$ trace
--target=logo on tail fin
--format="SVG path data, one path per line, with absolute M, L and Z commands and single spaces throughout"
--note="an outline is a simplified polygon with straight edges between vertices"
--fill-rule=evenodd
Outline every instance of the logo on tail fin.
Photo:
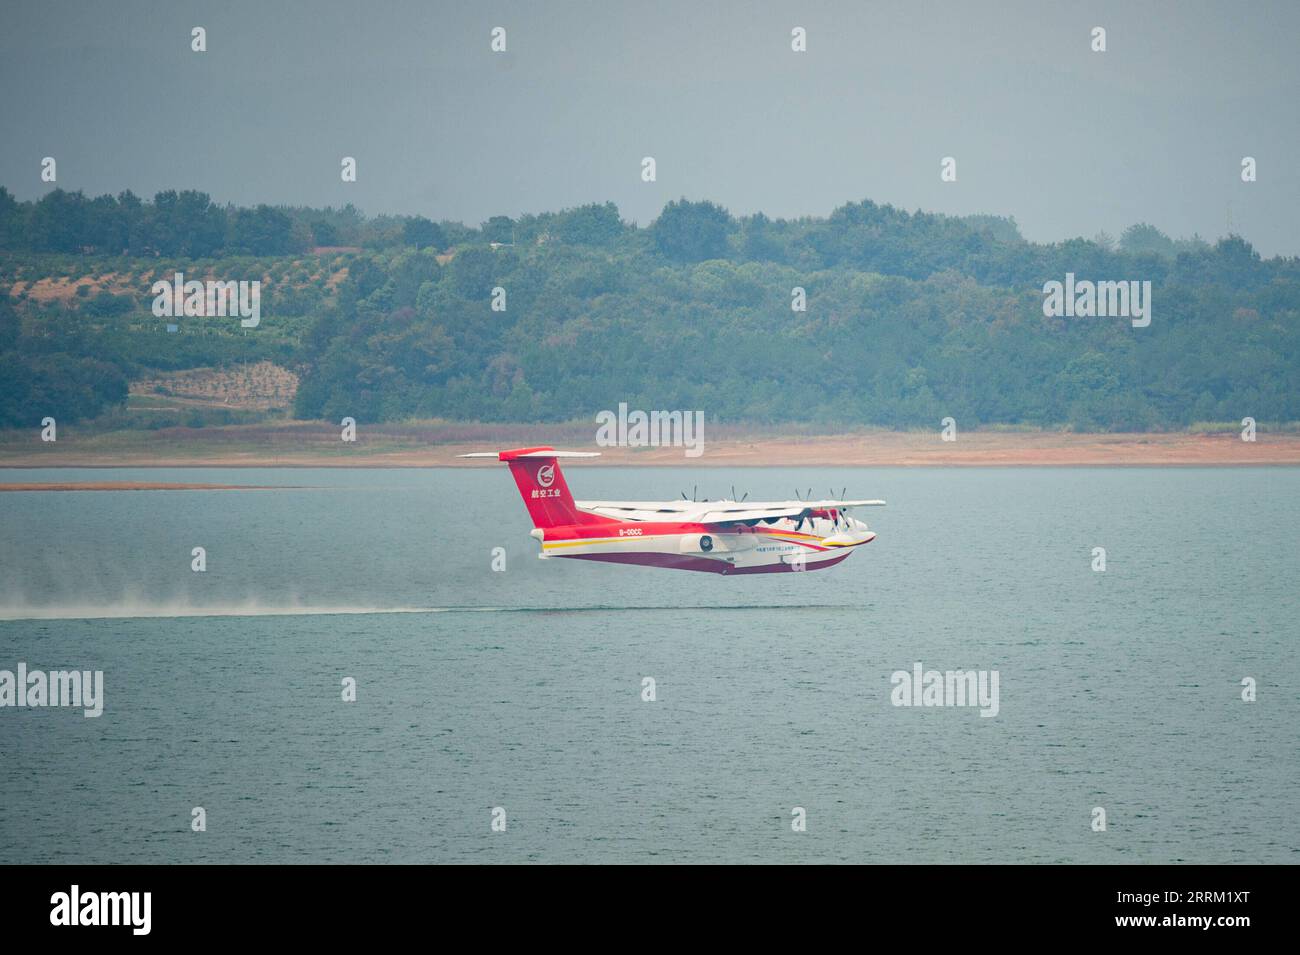
M 555 464 L 551 463 L 543 466 L 537 470 L 537 480 L 540 486 L 544 488 L 549 488 L 553 484 L 555 475 Z

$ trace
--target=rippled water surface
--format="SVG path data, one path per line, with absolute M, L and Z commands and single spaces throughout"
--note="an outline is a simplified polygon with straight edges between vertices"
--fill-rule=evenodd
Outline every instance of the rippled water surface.
M 0 708 L 0 862 L 26 861 L 877 861 L 1300 862 L 1297 625 L 1300 471 L 1285 469 L 726 470 L 586 468 L 568 471 L 580 498 L 668 498 L 698 482 L 701 495 L 788 498 L 796 488 L 888 499 L 889 507 L 859 512 L 880 536 L 834 570 L 732 578 L 565 560 L 539 561 L 514 484 L 503 470 L 223 470 L 0 472 L 3 481 L 154 480 L 278 485 L 259 491 L 17 492 L 0 495 L 0 668 L 103 670 L 106 706 L 96 720 L 70 709 Z M 919 661 L 927 668 L 997 670 L 1000 710 L 893 707 L 890 675 Z M 193 547 L 207 549 L 207 572 L 190 571 Z M 791 831 L 792 807 L 807 810 L 807 832 Z M 207 832 L 190 831 L 194 806 L 206 809 Z M 1258 702 L 1241 701 L 1243 677 L 1257 681 Z M 341 701 L 342 678 L 357 680 L 357 702 Z M 1107 831 L 1091 831 L 1093 807 L 1105 807 Z M 495 806 L 506 809 L 506 832 L 490 831 Z M 1107 548 L 1107 571 L 1091 570 L 1096 546 Z M 493 547 L 506 549 L 506 571 L 492 571 Z M 654 678 L 657 700 L 641 700 L 643 678 Z

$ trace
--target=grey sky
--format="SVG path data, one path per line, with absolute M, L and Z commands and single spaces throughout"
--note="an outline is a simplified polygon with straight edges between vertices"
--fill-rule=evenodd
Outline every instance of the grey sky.
M 219 201 L 358 206 L 368 212 L 417 213 L 476 224 L 487 218 L 613 200 L 626 218 L 648 223 L 670 198 L 713 198 L 737 214 L 820 215 L 859 198 L 940 212 L 1014 214 L 1027 238 L 1050 241 L 1149 221 L 1175 236 L 1219 237 L 1230 225 L 1266 254 L 1300 255 L 1299 3 L 1274 3 L 876 3 L 524 2 L 63 2 L 7 0 L 0 16 L 0 182 L 22 199 L 41 195 L 40 159 L 55 156 L 61 187 L 92 193 L 200 187 Z M 1258 161 L 1258 182 L 1242 183 L 1239 162 L 1248 154 Z M 489 52 L 489 31 L 507 28 L 509 53 Z M 340 182 L 340 158 L 358 159 L 358 183 Z M 208 30 L 208 53 L 190 52 L 190 28 Z M 1090 29 L 1107 28 L 1108 53 L 1090 52 Z M 943 156 L 957 158 L 958 182 L 939 182 Z M 658 182 L 640 182 L 640 159 L 657 158 Z M 808 53 L 790 51 L 793 26 L 808 30 Z

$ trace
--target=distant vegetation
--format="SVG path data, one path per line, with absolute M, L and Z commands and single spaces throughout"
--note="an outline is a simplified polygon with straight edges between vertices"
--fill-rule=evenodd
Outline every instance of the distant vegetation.
M 1040 244 L 1024 241 L 1011 218 L 912 213 L 867 201 L 843 205 L 825 219 L 773 220 L 761 214 L 736 218 L 712 202 L 675 201 L 647 228 L 624 223 L 611 203 L 513 219 L 497 216 L 477 228 L 419 217 L 365 217 L 355 210 L 218 206 L 200 192 L 164 192 L 147 202 L 128 194 L 95 198 L 55 190 L 36 202 L 17 202 L 0 187 L 0 277 L 15 293 L 0 297 L 0 425 L 34 427 L 45 413 L 84 419 L 121 406 L 129 382 L 167 371 L 272 362 L 301 376 L 292 409 L 298 417 L 390 421 L 412 417 L 532 422 L 586 419 L 625 400 L 632 408 L 695 409 L 727 423 L 937 428 L 940 417 L 953 416 L 964 426 L 1034 426 L 1100 430 L 1185 428 L 1195 422 L 1300 420 L 1300 259 L 1262 259 L 1243 238 L 1174 240 L 1147 224 L 1134 225 L 1119 237 Z M 263 279 L 262 326 L 252 331 L 226 319 L 183 319 L 174 334 L 149 312 L 151 283 L 175 270 L 197 277 Z M 1045 318 L 1041 286 L 1070 272 L 1091 281 L 1151 280 L 1154 313 L 1150 327 L 1136 330 L 1123 318 Z M 806 289 L 807 311 L 791 310 L 793 288 Z M 493 289 L 504 289 L 505 311 L 492 310 Z

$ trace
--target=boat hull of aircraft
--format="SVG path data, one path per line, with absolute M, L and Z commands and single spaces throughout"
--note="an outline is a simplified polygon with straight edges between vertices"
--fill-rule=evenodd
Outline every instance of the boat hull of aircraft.
M 828 568 L 841 562 L 848 557 L 848 553 L 835 554 L 828 558 L 809 560 L 805 563 L 793 558 L 788 562 L 741 565 L 729 561 L 680 555 L 641 552 L 634 554 L 610 554 L 564 555 L 571 558 L 653 567 L 704 572 L 726 575 L 771 573 L 818 570 Z
M 574 501 L 559 467 L 559 458 L 596 456 L 591 452 L 566 452 L 540 447 L 471 454 L 463 457 L 493 457 L 508 464 L 535 527 L 531 534 L 541 545 L 540 557 L 584 560 L 693 571 L 726 575 L 799 572 L 824 569 L 838 564 L 877 536 L 847 513 L 850 507 L 884 504 L 880 501 L 791 501 L 763 503 L 674 501 L 660 502 Z
M 784 520 L 774 526 L 732 527 L 686 523 L 624 522 L 611 527 L 601 525 L 537 529 L 532 536 L 540 538 L 543 558 L 559 557 L 726 574 L 795 572 L 822 569 L 844 561 L 853 548 L 869 542 L 876 536 L 868 531 L 854 539 L 844 535 L 835 544 L 826 541 L 836 535 L 817 533 L 813 521 L 805 520 L 805 530 L 795 531 L 793 521 Z

